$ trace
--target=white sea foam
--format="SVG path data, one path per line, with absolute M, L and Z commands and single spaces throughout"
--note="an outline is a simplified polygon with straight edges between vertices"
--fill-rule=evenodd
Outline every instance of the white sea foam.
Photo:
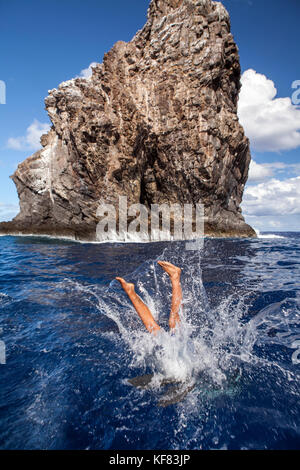
M 61 240 L 70 241 L 82 244 L 93 244 L 97 245 L 106 244 L 110 244 L 114 243 L 119 244 L 136 244 L 153 243 L 157 243 L 165 241 L 169 242 L 174 240 L 169 233 L 163 234 L 162 232 L 160 239 L 149 240 L 139 236 L 137 232 L 136 236 L 131 234 L 121 239 L 117 236 L 112 236 L 106 240 L 83 240 L 79 239 L 74 236 L 66 236 L 54 235 L 40 234 L 28 233 L 14 232 L 6 233 L 0 233 L 0 237 L 3 236 L 3 237 L 8 236 L 42 238 L 57 240 Z M 191 241 L 190 239 L 185 241 Z
M 261 234 L 261 233 L 258 229 L 254 228 L 254 229 L 256 233 L 258 238 L 265 239 L 282 239 L 286 237 L 274 234 Z

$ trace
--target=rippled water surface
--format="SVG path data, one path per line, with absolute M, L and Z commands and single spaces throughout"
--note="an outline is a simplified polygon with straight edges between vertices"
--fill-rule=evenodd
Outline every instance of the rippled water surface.
M 0 364 L 0 449 L 300 449 L 299 398 L 300 337 L 299 317 L 300 252 L 300 234 L 284 233 L 281 238 L 263 236 L 257 240 L 226 239 L 205 240 L 203 251 L 186 251 L 184 243 L 124 244 L 83 244 L 40 238 L 0 237 L 0 360 L 6 354 L 6 364 Z M 174 337 L 167 330 L 172 289 L 168 277 L 156 263 L 161 258 L 183 267 L 182 282 L 184 297 L 181 328 Z M 155 338 L 146 332 L 126 296 L 114 278 L 117 274 L 136 284 L 136 290 L 151 309 L 155 317 L 164 330 Z M 148 374 L 152 379 L 146 387 L 134 387 L 128 380 Z

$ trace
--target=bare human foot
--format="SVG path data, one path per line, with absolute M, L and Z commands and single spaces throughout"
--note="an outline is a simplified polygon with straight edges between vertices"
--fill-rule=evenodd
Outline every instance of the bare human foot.
M 120 277 L 116 277 L 115 279 L 119 281 L 122 287 L 127 294 L 130 294 L 135 292 L 134 288 L 134 284 L 130 283 L 127 283 L 124 279 Z
M 158 263 L 164 270 L 170 276 L 171 280 L 174 279 L 179 279 L 180 277 L 181 272 L 181 268 L 177 267 L 174 265 L 168 262 L 162 261 L 158 261 Z

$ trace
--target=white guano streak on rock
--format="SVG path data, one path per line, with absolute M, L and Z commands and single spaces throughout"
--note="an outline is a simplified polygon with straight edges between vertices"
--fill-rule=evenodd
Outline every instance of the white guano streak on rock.
M 55 154 L 55 150 L 57 145 L 58 137 L 56 135 L 54 141 L 41 152 L 40 159 L 40 168 L 36 170 L 37 180 L 36 178 L 37 187 L 36 189 L 41 193 L 48 191 L 53 205 L 54 205 L 54 200 L 52 190 L 52 155 Z

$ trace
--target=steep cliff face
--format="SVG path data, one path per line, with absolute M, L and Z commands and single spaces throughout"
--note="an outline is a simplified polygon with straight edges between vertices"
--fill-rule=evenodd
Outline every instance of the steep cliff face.
M 92 77 L 88 79 L 77 78 L 63 83 L 56 89 L 52 89 L 44 102 L 53 126 L 49 133 L 41 138 L 42 149 L 19 165 L 13 177 L 20 199 L 20 213 L 11 223 L 1 225 L 0 231 L 16 231 L 74 236 L 78 238 L 95 239 L 97 219 L 96 213 L 99 202 L 117 203 L 119 195 L 127 195 L 129 204 L 140 202 L 147 205 L 164 202 L 197 203 L 201 201 L 205 207 L 205 231 L 207 235 L 240 236 L 255 236 L 254 232 L 244 221 L 240 208 L 250 160 L 249 142 L 237 118 L 237 104 L 240 85 L 240 69 L 238 51 L 231 33 L 229 16 L 222 4 L 208 0 L 152 0 L 149 7 L 147 23 L 129 43 L 119 42 L 104 56 L 103 63 L 94 67 Z

